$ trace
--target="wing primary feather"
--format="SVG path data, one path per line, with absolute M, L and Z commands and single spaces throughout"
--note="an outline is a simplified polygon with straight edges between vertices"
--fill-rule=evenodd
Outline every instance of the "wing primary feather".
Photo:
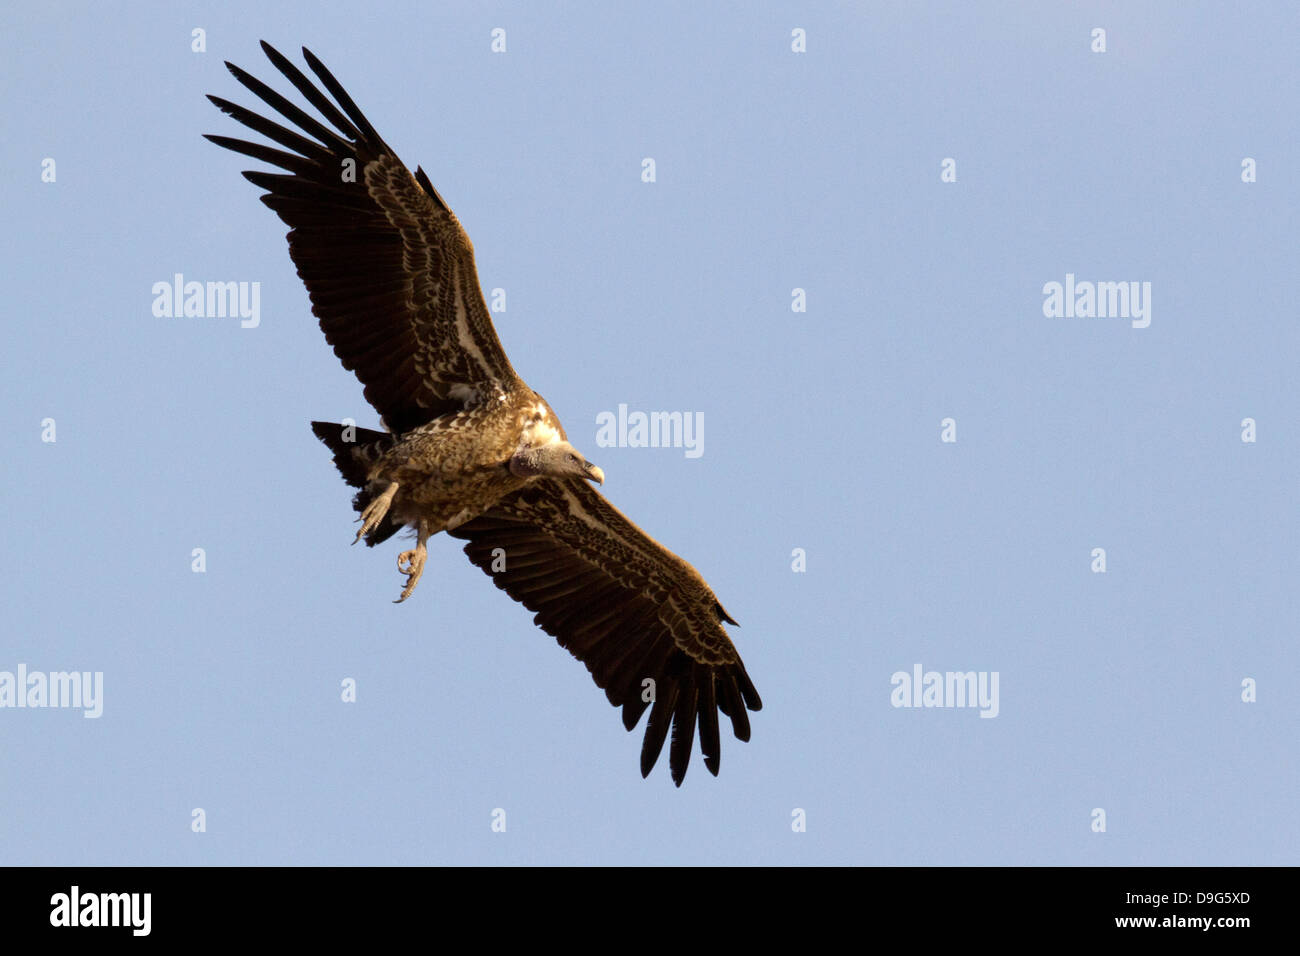
M 330 72 L 310 50 L 303 46 L 302 53 L 309 66 L 368 141 L 375 146 L 383 145 L 386 151 L 386 145 L 346 91 Z
M 670 769 L 672 778 L 676 786 L 681 786 L 687 771 L 695 732 L 695 725 L 698 702 L 698 689 L 695 683 L 693 673 L 689 671 L 682 682 L 673 716 L 672 737 L 670 748 Z
M 220 109 L 242 124 L 274 141 L 307 157 L 311 157 L 322 163 L 331 159 L 331 153 L 323 146 L 275 123 L 246 108 L 217 96 L 208 94 L 207 98 Z
M 701 752 L 707 769 L 715 776 L 719 774 L 721 749 L 715 688 L 715 675 L 711 667 L 702 678 L 699 708 L 699 731 Z
M 655 764 L 660 754 L 672 722 L 678 695 L 678 682 L 666 680 L 660 682 L 645 733 L 640 760 L 642 777 L 647 777 Z
M 630 732 L 634 729 L 650 703 L 644 700 L 638 685 L 627 697 L 622 708 L 622 721 L 626 730 Z
M 361 139 L 361 134 L 356 128 L 322 92 L 286 57 L 265 41 L 261 41 L 262 49 L 272 63 L 303 95 L 330 122 L 345 136 L 354 142 Z
M 238 81 L 272 108 L 294 123 L 301 129 L 318 139 L 323 144 L 340 153 L 351 153 L 351 146 L 339 137 L 337 133 L 329 129 L 277 92 L 227 60 L 225 66 Z
M 762 702 L 742 663 L 738 660 L 732 669 L 734 675 L 738 683 L 744 702 L 750 710 L 757 711 L 762 710 Z
M 273 149 L 265 145 L 213 134 L 203 134 L 205 138 L 217 145 L 227 149 L 274 165 L 300 175 L 309 175 L 317 172 L 318 166 L 311 160 L 297 154 Z
M 725 698 L 727 705 L 724 711 L 731 720 L 734 737 L 746 743 L 750 738 L 750 725 L 744 704 L 734 676 L 730 671 L 725 671 L 720 677 L 720 684 L 721 698 Z

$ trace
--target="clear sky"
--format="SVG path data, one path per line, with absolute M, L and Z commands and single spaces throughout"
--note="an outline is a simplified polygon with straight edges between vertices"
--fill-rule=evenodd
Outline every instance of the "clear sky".
M 0 419 L 10 440 L 1 484 L 8 540 L 0 555 L 0 672 L 102 672 L 102 711 L 0 707 L 0 864 L 501 863 L 1296 864 L 1300 419 L 1297 419 L 1297 5 L 1260 4 L 632 4 L 271 4 L 7 5 L 0 33 L 5 289 Z M 474 239 L 482 286 L 507 292 L 496 326 L 515 367 L 556 409 L 574 443 L 607 472 L 606 496 L 703 573 L 742 628 L 731 631 L 764 702 L 747 745 L 725 736 L 718 780 L 695 758 L 679 791 L 662 764 L 641 780 L 639 743 L 580 666 L 441 535 L 414 597 L 397 607 L 399 542 L 353 549 L 351 496 L 307 422 L 378 419 L 317 329 L 277 220 L 238 171 L 262 166 L 204 142 L 201 133 L 244 134 L 202 94 L 257 104 L 221 66 L 226 58 L 290 93 L 256 45 L 263 37 L 296 59 L 304 43 L 325 61 L 408 165 L 422 164 Z M 156 317 L 152 288 L 180 273 L 188 280 L 261 283 L 257 326 L 230 317 Z M 597 446 L 597 416 L 620 407 L 703 416 L 703 450 Z M 917 668 L 998 676 L 997 716 L 968 707 L 893 707 L 893 675 Z M 1148 319 L 1044 315 L 1047 284 L 1134 282 Z

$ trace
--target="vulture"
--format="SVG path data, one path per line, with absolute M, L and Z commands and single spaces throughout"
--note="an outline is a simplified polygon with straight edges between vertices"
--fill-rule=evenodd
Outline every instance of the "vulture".
M 518 376 L 497 338 L 477 276 L 472 243 L 455 215 L 420 166 L 412 173 L 386 144 L 334 76 L 306 47 L 301 53 L 319 85 L 265 41 L 266 57 L 318 114 L 318 118 L 228 61 L 234 78 L 284 120 L 287 126 L 220 97 L 208 97 L 217 108 L 275 145 L 211 134 L 207 140 L 280 170 L 243 172 L 244 177 L 267 192 L 259 198 L 289 226 L 288 249 L 328 344 L 364 386 L 364 396 L 380 415 L 384 432 L 317 421 L 311 426 L 354 494 L 360 525 L 355 538 L 373 547 L 405 528 L 414 531 L 415 545 L 397 558 L 406 582 L 397 603 L 410 597 L 424 571 L 429 537 L 441 531 L 466 542 L 464 552 L 499 588 L 536 615 L 533 621 L 584 664 L 631 731 L 649 709 L 640 758 L 642 776 L 649 776 L 671 731 L 669 762 L 673 782 L 682 785 L 697 729 L 705 767 L 716 776 L 720 765 L 719 711 L 741 742 L 750 739 L 749 710 L 760 710 L 761 700 L 723 623 L 736 624 L 695 568 L 646 534 L 595 490 L 605 475 L 573 446 L 553 409 Z

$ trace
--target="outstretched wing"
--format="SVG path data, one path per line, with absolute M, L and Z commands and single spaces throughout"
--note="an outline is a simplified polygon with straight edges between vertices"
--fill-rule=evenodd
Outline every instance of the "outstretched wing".
M 245 172 L 243 176 L 269 192 L 260 198 L 289 225 L 289 252 L 310 294 L 314 313 L 340 361 L 365 384 L 365 395 L 392 432 L 404 432 L 449 411 L 465 407 L 467 396 L 514 388 L 519 382 L 498 340 L 478 282 L 472 245 L 461 225 L 420 168 L 413 176 L 376 132 L 339 83 L 305 47 L 303 57 L 337 105 L 281 54 L 264 41 L 261 46 L 273 63 L 330 125 L 324 124 L 236 66 L 225 64 L 238 81 L 307 136 L 216 96 L 208 98 L 226 113 L 289 151 L 212 134 L 205 137 L 219 145 L 277 166 L 287 173 Z
M 730 718 L 735 737 L 747 742 L 751 730 L 746 709 L 758 711 L 762 703 L 721 621 L 734 624 L 696 569 L 646 535 L 583 480 L 543 478 L 504 498 L 483 515 L 448 532 L 469 542 L 464 550 L 472 562 L 493 577 L 496 585 L 536 614 L 535 622 L 584 663 L 613 705 L 622 708 L 624 726 L 631 731 L 649 705 L 647 689 L 653 686 L 653 706 L 647 723 L 641 756 L 641 774 L 647 775 L 657 761 L 671 725 L 670 770 L 678 786 L 685 776 L 697 722 L 705 766 L 716 776 L 720 765 L 719 710 Z

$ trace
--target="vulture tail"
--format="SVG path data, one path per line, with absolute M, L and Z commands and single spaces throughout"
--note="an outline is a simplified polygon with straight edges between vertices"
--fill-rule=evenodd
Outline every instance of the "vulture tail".
M 394 436 L 388 433 L 324 422 L 311 422 L 313 433 L 333 452 L 333 461 L 344 479 L 350 486 L 360 489 L 353 499 L 353 507 L 360 514 L 370 502 L 372 494 L 368 486 L 369 469 L 382 453 L 394 444 Z M 402 527 L 387 518 L 366 536 L 367 545 L 371 547 L 386 540 Z

